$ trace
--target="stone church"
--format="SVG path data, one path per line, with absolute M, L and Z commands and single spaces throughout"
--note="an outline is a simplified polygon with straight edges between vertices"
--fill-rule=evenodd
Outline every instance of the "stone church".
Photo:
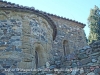
M 65 56 L 70 53 L 75 52 L 75 50 L 77 50 L 87 45 L 86 40 L 85 34 L 83 29 L 85 26 L 85 24 L 79 22 L 74 20 L 69 19 L 55 15 L 41 11 L 37 10 L 33 7 L 20 6 L 20 5 L 4 1 L 0 0 L 0 68 L 22 68 L 26 69 L 33 68 L 37 68 L 45 65 L 46 62 L 53 58 L 54 55 L 57 54 L 63 56 Z

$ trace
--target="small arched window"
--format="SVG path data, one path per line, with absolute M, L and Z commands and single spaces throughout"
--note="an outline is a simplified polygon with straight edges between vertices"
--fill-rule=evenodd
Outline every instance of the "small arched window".
M 45 65 L 46 61 L 47 61 L 46 52 L 41 44 L 36 44 L 35 47 L 35 62 L 36 68 L 38 68 Z
M 36 69 L 38 68 L 38 54 L 36 50 L 35 52 L 35 57 Z
M 63 43 L 63 48 L 64 52 L 63 50 L 64 56 L 65 56 L 70 53 L 68 41 L 66 40 L 64 40 Z

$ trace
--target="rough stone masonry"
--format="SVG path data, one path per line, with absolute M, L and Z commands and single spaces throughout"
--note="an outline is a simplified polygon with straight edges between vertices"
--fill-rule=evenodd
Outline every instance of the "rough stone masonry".
M 58 55 L 63 57 L 67 56 L 68 59 L 68 55 L 71 54 L 74 56 L 74 52 L 75 52 L 80 49 L 87 45 L 86 40 L 86 39 L 83 28 L 84 28 L 85 24 L 69 19 L 68 19 L 51 14 L 41 11 L 37 10 L 33 7 L 20 6 L 20 5 L 4 1 L 0 0 L 0 68 L 3 69 L 14 69 L 18 68 L 23 69 L 37 69 L 44 66 L 45 68 L 47 62 L 51 62 L 54 58 L 58 60 L 58 58 L 56 56 Z M 11 74 L 18 75 L 15 71 Z M 59 62 L 58 61 L 55 63 L 59 64 Z M 81 59 L 81 55 L 80 53 L 80 58 L 78 59 Z M 5 70 L 1 70 L 2 73 Z M 93 61 L 95 61 L 94 58 Z M 60 68 L 59 65 L 58 68 Z M 68 60 L 70 60 L 69 58 Z M 6 74 L 5 72 L 4 74 Z
M 48 69 L 48 67 L 44 68 L 39 68 L 38 70 L 42 69 L 40 70 L 42 71 L 37 71 L 37 72 L 33 74 L 38 75 L 43 75 L 41 74 L 46 75 L 100 75 L 100 41 L 97 41 L 92 44 L 88 46 L 83 47 L 82 49 L 76 50 L 76 52 L 69 54 L 64 57 L 62 57 L 59 55 L 55 55 L 55 56 L 52 61 L 52 63 L 51 61 Z

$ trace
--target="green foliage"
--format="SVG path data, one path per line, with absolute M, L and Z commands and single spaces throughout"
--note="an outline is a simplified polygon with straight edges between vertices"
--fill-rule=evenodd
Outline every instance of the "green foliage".
M 88 18 L 88 25 L 90 29 L 90 31 L 88 39 L 88 43 L 90 44 L 95 41 L 98 40 L 100 40 L 100 10 L 96 5 L 93 10 L 92 8 L 90 11 L 90 14 Z

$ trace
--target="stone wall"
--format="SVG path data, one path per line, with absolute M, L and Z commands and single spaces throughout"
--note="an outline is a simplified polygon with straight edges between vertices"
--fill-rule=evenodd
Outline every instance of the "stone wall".
M 59 69 L 65 65 L 66 66 L 71 66 L 72 61 L 69 60 L 76 59 L 76 58 L 70 58 L 71 54 L 74 57 L 76 50 L 77 50 L 87 45 L 85 35 L 83 30 L 84 26 L 84 24 L 71 20 L 62 18 L 62 17 L 59 18 L 58 16 L 47 13 L 37 10 L 35 10 L 32 6 L 31 8 L 17 5 L 12 3 L 0 0 L 0 74 L 5 75 L 23 75 L 24 73 L 28 75 L 34 75 L 33 72 L 36 72 L 32 69 L 40 70 L 44 68 L 48 70 L 52 70 L 55 68 Z M 69 65 L 65 63 L 69 61 Z M 80 54 L 79 56 L 80 57 L 81 54 L 79 52 L 78 54 Z M 78 60 L 81 59 L 79 57 Z
M 4 9 L 6 10 L 0 10 L 0 54 L 1 52 L 0 56 L 1 66 L 4 68 L 11 68 L 15 67 L 22 68 L 35 68 L 36 65 L 35 62 L 36 57 L 35 50 L 38 54 L 38 67 L 42 66 L 48 61 L 50 56 L 50 52 L 52 48 L 52 44 L 53 38 L 52 33 L 53 35 L 53 30 L 50 26 L 48 22 L 43 18 L 40 15 L 40 17 L 35 14 L 24 12 L 19 12 L 12 10 L 8 10 Z M 12 64 L 16 64 L 15 66 Z
M 66 54 L 71 53 L 74 51 L 79 49 L 87 45 L 86 40 L 85 34 L 83 29 L 84 27 L 84 25 L 76 23 L 72 21 L 57 17 L 53 16 L 50 16 L 53 21 L 55 22 L 57 29 L 57 35 L 55 40 L 54 41 L 53 46 L 53 50 L 56 50 L 56 52 L 59 51 L 62 53 L 63 56 L 64 54 L 64 41 L 68 41 L 67 42 L 65 45 L 68 45 L 68 48 L 66 48 Z
M 36 74 L 35 72 L 35 75 L 43 75 L 41 74 L 48 75 L 100 75 L 100 41 L 97 41 L 95 42 L 91 45 L 90 46 L 86 46 L 79 50 L 77 50 L 74 52 L 64 57 L 61 56 L 56 54 L 56 56 L 55 54 L 53 60 L 49 62 L 49 66 L 47 63 L 46 66 L 47 64 L 46 68 L 41 68 L 41 69 L 40 73 L 38 70 Z

